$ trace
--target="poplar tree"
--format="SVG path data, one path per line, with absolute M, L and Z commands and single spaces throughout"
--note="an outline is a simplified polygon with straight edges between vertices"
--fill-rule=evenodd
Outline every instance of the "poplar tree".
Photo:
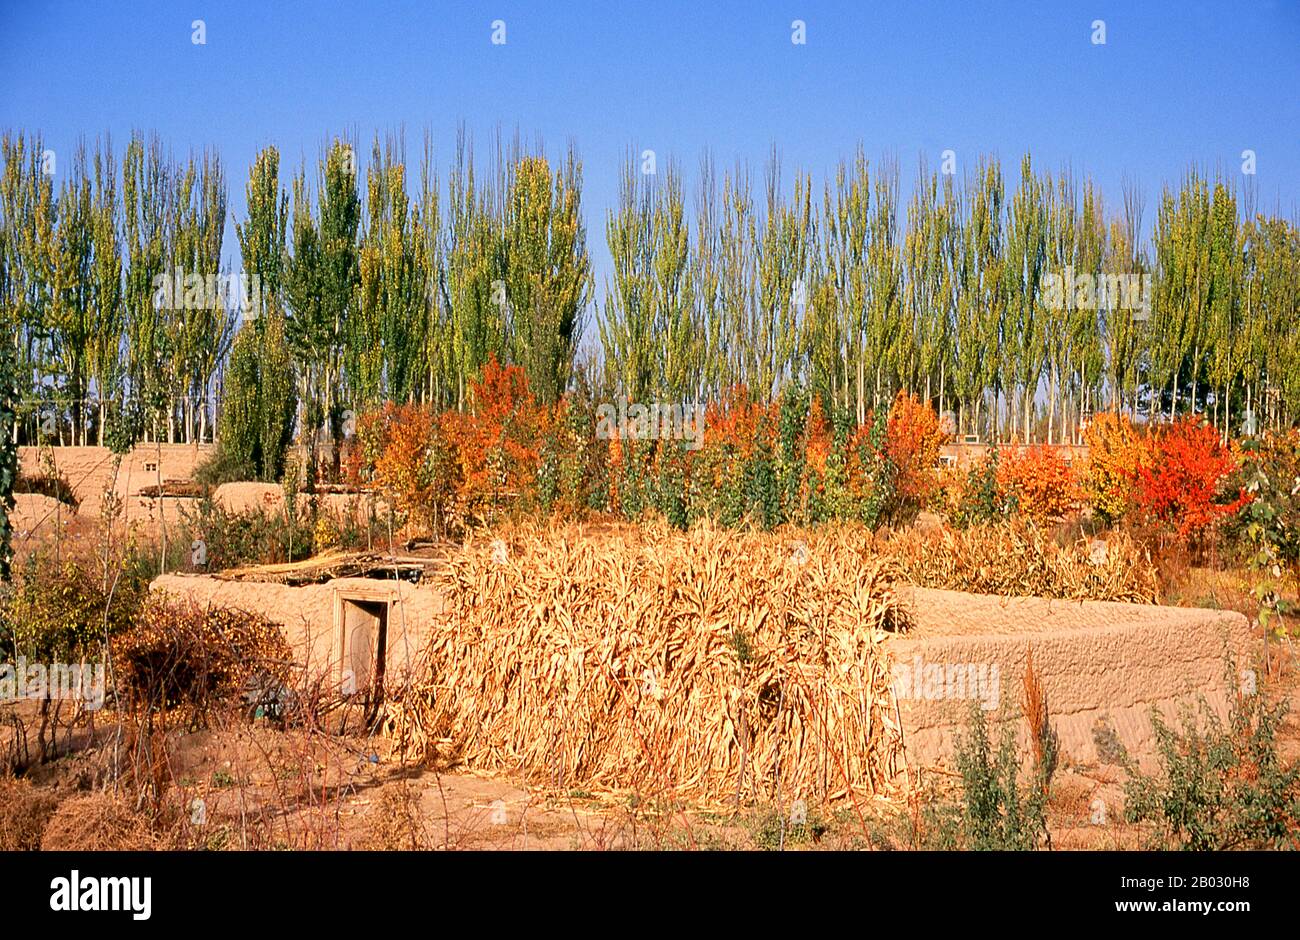
M 1002 336 L 1004 347 L 1009 353 L 1003 361 L 1003 382 L 1007 390 L 1012 437 L 1016 436 L 1017 408 L 1012 403 L 1012 397 L 1018 391 L 1023 397 L 1023 441 L 1029 443 L 1032 427 L 1032 402 L 1041 374 L 1046 346 L 1046 324 L 1040 291 L 1046 269 L 1046 219 L 1044 183 L 1033 172 L 1030 158 L 1027 154 L 1022 161 L 1020 183 L 1013 199 L 1007 223 L 1005 264 L 1003 268 L 1008 320 Z
M 524 367 L 532 391 L 543 404 L 555 403 L 567 388 L 591 290 L 591 268 L 581 210 L 582 170 L 575 152 L 570 148 L 561 167 L 552 175 L 548 161 L 543 156 L 520 157 L 512 174 L 505 221 L 505 247 L 507 260 L 506 295 L 510 312 L 511 358 Z
M 165 337 L 159 306 L 166 291 L 156 287 L 158 280 L 169 276 L 166 234 L 173 191 L 169 169 L 162 156 L 161 144 L 155 134 L 147 139 L 137 133 L 128 144 L 123 161 L 123 199 L 126 263 L 124 294 L 126 315 L 127 384 L 123 406 L 133 421 L 142 420 L 142 429 L 152 436 L 157 433 L 157 419 L 166 404 L 166 358 Z
M 87 363 L 89 373 L 94 382 L 97 402 L 97 444 L 104 446 L 110 404 L 121 399 L 125 375 L 123 337 L 126 322 L 123 289 L 124 268 L 119 223 L 121 211 L 118 202 L 117 171 L 110 138 L 105 137 L 97 144 L 94 159 L 94 190 L 91 213 L 92 277 L 91 297 L 92 321 Z
M 606 238 L 612 262 L 612 274 L 606 281 L 603 311 L 598 323 L 606 370 L 613 383 L 630 402 L 642 402 L 651 394 L 656 384 L 656 349 L 661 338 L 655 334 L 654 237 L 653 192 L 630 157 L 622 168 L 617 206 L 606 214 Z

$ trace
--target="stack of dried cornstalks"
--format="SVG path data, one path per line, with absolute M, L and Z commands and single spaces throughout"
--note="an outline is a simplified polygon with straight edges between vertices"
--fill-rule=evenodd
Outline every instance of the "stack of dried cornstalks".
M 653 526 L 596 540 L 560 531 L 525 530 L 506 544 L 474 543 L 451 561 L 444 576 L 451 602 L 425 653 L 428 681 L 388 709 L 389 729 L 405 753 L 461 762 L 473 768 L 509 771 L 558 788 L 634 790 L 644 797 L 724 806 L 738 799 L 827 800 L 882 791 L 895 776 L 902 758 L 883 640 L 887 632 L 907 629 L 912 619 L 893 590 L 898 568 L 887 559 L 866 559 L 845 531 L 810 533 L 801 541 L 702 526 L 684 534 Z
M 1104 541 L 1084 538 L 1062 546 L 1048 532 L 1031 525 L 1008 523 L 961 530 L 912 530 L 876 542 L 875 550 L 896 559 L 907 579 L 920 586 L 987 594 L 1101 600 L 1137 603 L 1157 603 L 1159 581 L 1150 555 L 1124 533 L 1109 533 Z

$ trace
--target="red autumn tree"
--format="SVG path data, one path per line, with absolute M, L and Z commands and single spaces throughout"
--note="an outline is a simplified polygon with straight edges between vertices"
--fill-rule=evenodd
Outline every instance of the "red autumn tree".
M 1187 415 L 1156 435 L 1154 457 L 1148 464 L 1139 466 L 1134 498 L 1136 511 L 1153 521 L 1172 527 L 1182 537 L 1199 537 L 1221 518 L 1240 507 L 1243 499 L 1223 493 L 1225 481 L 1238 464 L 1234 456 L 1221 442 L 1218 432 L 1200 417 Z

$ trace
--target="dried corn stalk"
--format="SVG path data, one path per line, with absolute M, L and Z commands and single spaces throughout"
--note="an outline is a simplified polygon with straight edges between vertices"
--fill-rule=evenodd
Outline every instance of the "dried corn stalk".
M 1031 525 L 1009 523 L 976 527 L 966 530 L 912 530 L 878 542 L 876 550 L 895 559 L 907 579 L 919 586 L 1006 596 L 1038 596 L 1065 599 L 1086 599 L 1150 604 L 1158 602 L 1158 579 L 1151 557 L 1124 533 L 1110 533 L 1105 541 L 1081 539 L 1062 546 L 1046 531 Z
M 864 556 L 859 533 L 838 528 L 803 535 L 798 544 L 770 535 L 723 530 L 704 525 L 682 534 L 654 525 L 597 540 L 567 531 L 519 530 L 508 541 L 473 543 L 450 561 L 443 577 L 451 602 L 423 655 L 426 680 L 389 708 L 389 730 L 407 754 L 462 762 L 472 768 L 511 772 L 554 787 L 637 791 L 644 796 L 722 806 L 736 799 L 834 799 L 882 791 L 895 778 L 901 757 L 884 636 L 910 627 L 911 617 L 894 590 L 899 568 L 889 559 Z

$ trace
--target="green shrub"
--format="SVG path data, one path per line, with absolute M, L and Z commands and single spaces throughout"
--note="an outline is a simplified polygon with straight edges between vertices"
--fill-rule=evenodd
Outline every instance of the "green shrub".
M 897 520 L 902 508 L 898 497 L 897 468 L 884 450 L 889 417 L 884 409 L 878 409 L 873 414 L 868 432 L 859 436 L 855 458 L 861 477 L 858 483 L 857 519 L 874 530 Z
M 764 529 L 771 529 L 784 521 L 781 500 L 781 494 L 773 450 L 770 443 L 766 417 L 762 416 L 758 423 L 757 438 L 753 452 L 745 467 L 744 478 L 746 504 L 752 520 Z
M 96 653 L 104 639 L 106 606 L 108 610 L 108 632 L 115 635 L 129 623 L 143 595 L 147 583 L 121 579 L 110 597 L 101 576 L 95 574 L 90 564 L 67 557 L 57 560 L 50 548 L 43 548 L 28 556 L 14 588 L 0 600 L 0 660 L 21 654 L 31 659 L 70 662 Z
M 791 384 L 783 393 L 780 401 L 778 421 L 778 446 L 775 463 L 776 480 L 783 509 L 782 514 L 785 520 L 799 519 L 804 515 L 800 504 L 800 485 L 803 478 L 806 455 L 806 444 L 805 435 L 810 404 L 807 389 L 799 384 Z
M 654 504 L 669 524 L 680 530 L 685 530 L 689 522 L 686 449 L 682 440 L 659 441 L 658 466 L 655 481 Z
M 1286 700 L 1270 706 L 1261 692 L 1234 695 L 1226 727 L 1202 699 L 1199 710 L 1184 709 L 1179 729 L 1170 728 L 1154 708 L 1151 716 L 1160 764 L 1159 773 L 1147 776 L 1129 762 L 1125 814 L 1130 822 L 1153 822 L 1163 840 L 1189 850 L 1266 849 L 1295 848 L 1300 817 L 1300 762 L 1285 763 L 1277 752 L 1276 731 L 1288 708 Z M 1230 661 L 1227 672 L 1228 688 L 1238 688 L 1235 666 Z
M 225 483 L 256 480 L 257 476 L 256 470 L 247 455 L 238 453 L 230 447 L 218 446 L 211 455 L 204 460 L 195 468 L 193 479 L 206 493 Z
M 958 506 L 953 515 L 953 524 L 963 528 L 999 521 L 1010 515 L 1013 508 L 1002 496 L 998 482 L 999 458 L 999 449 L 992 446 L 981 459 L 973 463 L 967 471 Z
M 991 743 L 985 714 L 979 703 L 972 703 L 968 728 L 957 744 L 956 763 L 961 780 L 962 798 L 959 804 L 929 803 L 925 812 L 925 847 L 939 849 L 997 850 L 1033 850 L 1047 844 L 1049 838 L 1046 822 L 1047 793 L 1038 768 L 1031 772 L 1029 786 L 1019 784 L 1020 769 L 1012 722 L 1005 723 L 996 754 Z
M 181 510 L 187 537 L 175 540 L 186 550 L 181 559 L 182 565 L 187 562 L 190 540 L 201 539 L 206 549 L 206 569 L 221 570 L 253 564 L 272 564 L 309 558 L 314 552 L 314 528 L 308 521 L 298 517 L 291 526 L 284 514 L 261 509 L 231 512 L 205 496 L 193 510 Z M 295 498 L 294 512 L 297 517 L 306 507 L 304 501 Z
M 764 850 L 777 851 L 790 846 L 804 846 L 817 842 L 828 832 L 830 827 L 814 806 L 807 806 L 802 813 L 786 812 L 773 808 L 759 815 L 752 825 L 752 837 L 757 845 Z

